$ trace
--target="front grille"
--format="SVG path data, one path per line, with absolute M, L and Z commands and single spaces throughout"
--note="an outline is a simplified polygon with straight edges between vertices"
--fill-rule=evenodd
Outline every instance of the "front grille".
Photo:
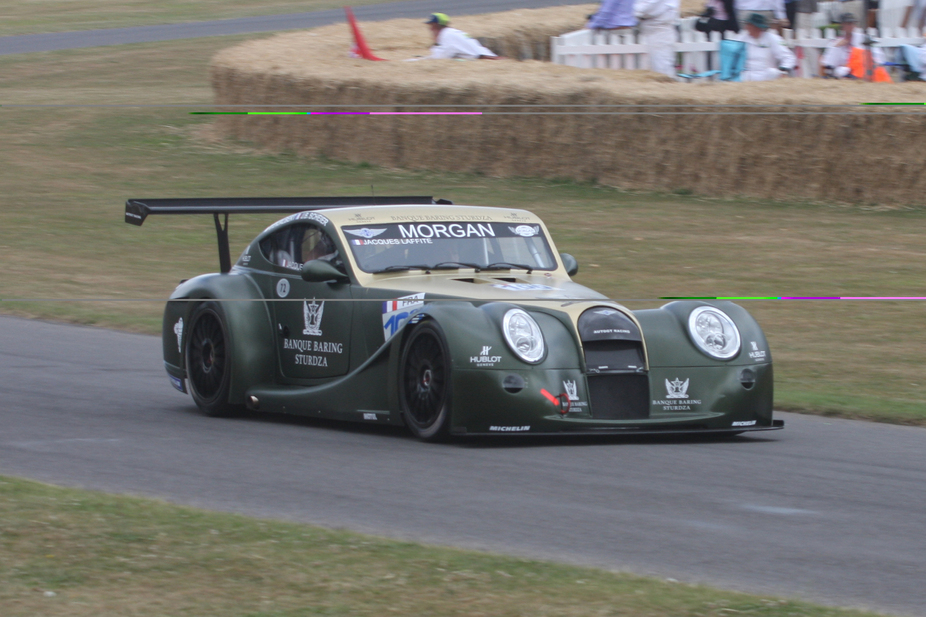
M 586 364 L 590 373 L 598 373 L 614 371 L 638 370 L 644 368 L 644 361 L 641 343 L 637 341 L 613 340 L 601 340 L 597 341 L 583 341 Z
M 601 375 L 589 375 L 587 379 L 588 384 L 591 414 L 594 419 L 643 419 L 649 417 L 649 393 L 648 376 L 644 374 L 605 374 Z

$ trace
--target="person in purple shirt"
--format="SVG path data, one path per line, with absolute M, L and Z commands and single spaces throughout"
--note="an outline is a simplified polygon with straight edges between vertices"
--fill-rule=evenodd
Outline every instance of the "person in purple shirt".
M 603 0 L 599 9 L 595 14 L 591 16 L 585 27 L 588 29 L 613 29 L 633 27 L 638 23 L 634 16 L 634 0 Z

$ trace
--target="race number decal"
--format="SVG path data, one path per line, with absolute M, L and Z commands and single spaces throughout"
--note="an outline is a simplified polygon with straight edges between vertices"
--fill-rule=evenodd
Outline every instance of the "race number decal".
M 384 336 L 384 340 L 389 340 L 407 321 L 421 310 L 424 305 L 425 293 L 419 293 L 384 302 L 382 308 L 382 317 Z

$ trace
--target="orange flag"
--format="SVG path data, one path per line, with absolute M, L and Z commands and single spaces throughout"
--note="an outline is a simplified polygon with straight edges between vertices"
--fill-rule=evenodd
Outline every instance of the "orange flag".
M 361 32 L 350 7 L 345 7 L 346 16 L 353 34 L 355 44 L 352 50 L 363 59 L 375 61 L 381 61 L 386 59 L 376 57 L 370 50 Z

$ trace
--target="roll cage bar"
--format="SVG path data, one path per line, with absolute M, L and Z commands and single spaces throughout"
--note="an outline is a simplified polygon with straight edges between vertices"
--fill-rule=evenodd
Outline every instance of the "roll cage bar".
M 125 206 L 125 222 L 140 227 L 150 214 L 213 214 L 217 235 L 220 267 L 222 274 L 231 270 L 230 252 L 228 238 L 228 214 L 296 213 L 305 211 L 355 206 L 423 204 L 434 204 L 449 205 L 453 202 L 428 196 L 341 196 L 337 197 L 279 197 L 257 198 L 187 198 L 165 199 L 127 199 Z M 219 217 L 224 215 L 224 223 Z

